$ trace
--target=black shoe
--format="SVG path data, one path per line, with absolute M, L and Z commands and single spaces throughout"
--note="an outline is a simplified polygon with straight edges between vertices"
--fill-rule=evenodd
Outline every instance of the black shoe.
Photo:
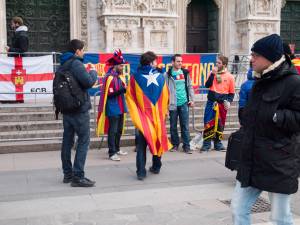
M 141 181 L 143 181 L 144 180 L 146 176 L 138 175 L 137 174 L 137 179 Z
M 152 168 L 154 167 L 150 167 L 149 170 L 151 173 L 155 174 L 159 174 L 160 172 L 160 170 L 156 170 Z
M 63 182 L 64 183 L 70 183 L 72 181 L 73 177 L 72 175 L 64 175 Z
M 96 182 L 94 181 L 89 180 L 89 179 L 84 177 L 82 178 L 75 178 L 73 177 L 71 184 L 72 187 L 92 187 L 94 186 Z
M 188 148 L 183 150 L 184 152 L 184 153 L 188 154 L 192 154 L 194 152 L 190 151 L 192 150 Z
M 222 152 L 226 150 L 226 149 L 222 144 L 221 146 L 215 147 L 216 152 L 217 151 L 221 151 Z

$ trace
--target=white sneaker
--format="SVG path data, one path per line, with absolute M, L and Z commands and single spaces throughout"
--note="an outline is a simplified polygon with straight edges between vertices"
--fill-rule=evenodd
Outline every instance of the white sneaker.
M 120 161 L 121 160 L 120 157 L 116 154 L 112 155 L 110 158 L 110 160 L 115 161 Z
M 120 150 L 120 151 L 116 153 L 119 155 L 127 155 L 128 153 L 128 152 Z

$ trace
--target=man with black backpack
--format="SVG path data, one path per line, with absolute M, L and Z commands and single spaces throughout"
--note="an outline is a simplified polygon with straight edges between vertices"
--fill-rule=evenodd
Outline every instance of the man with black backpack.
M 71 183 L 71 186 L 76 187 L 93 187 L 96 181 L 92 181 L 85 177 L 84 168 L 85 163 L 90 141 L 90 119 L 89 110 L 91 107 L 90 97 L 87 90 L 94 85 L 97 79 L 97 73 L 93 67 L 88 73 L 83 63 L 84 47 L 84 43 L 79 40 L 75 39 L 70 41 L 68 51 L 61 56 L 61 66 L 56 73 L 53 84 L 54 102 L 56 109 L 56 113 L 61 112 L 63 115 L 63 123 L 64 129 L 61 153 L 62 166 L 64 175 L 63 183 Z M 73 167 L 71 160 L 71 150 L 74 144 L 75 132 L 78 137 L 76 152 Z

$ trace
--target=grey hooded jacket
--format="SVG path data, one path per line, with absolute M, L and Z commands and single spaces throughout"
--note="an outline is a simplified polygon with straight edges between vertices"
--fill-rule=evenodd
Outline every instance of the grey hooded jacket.
M 170 94 L 169 103 L 169 110 L 175 110 L 177 109 L 177 105 L 176 86 L 175 81 L 172 76 L 171 74 L 172 70 L 172 66 L 165 74 L 165 79 L 169 89 Z M 194 102 L 194 92 L 188 70 L 182 68 L 183 73 L 185 78 L 185 86 L 187 97 L 187 101 L 190 102 Z

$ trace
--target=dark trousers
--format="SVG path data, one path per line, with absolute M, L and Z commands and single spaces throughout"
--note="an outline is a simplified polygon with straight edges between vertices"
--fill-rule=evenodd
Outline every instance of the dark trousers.
M 90 140 L 90 116 L 88 111 L 86 112 L 73 114 L 67 115 L 68 114 L 63 115 L 63 128 L 64 126 L 63 139 L 61 153 L 62 166 L 64 174 L 67 176 L 71 176 L 72 174 L 77 177 L 82 178 L 84 177 L 84 167 L 89 146 Z M 71 160 L 71 150 L 74 144 L 75 133 L 78 137 L 75 157 L 73 167 Z
M 172 145 L 178 147 L 180 143 L 179 137 L 177 129 L 177 125 L 178 117 L 179 117 L 180 126 L 181 130 L 181 136 L 183 144 L 183 149 L 185 150 L 189 150 L 190 148 L 190 143 L 189 145 L 190 140 L 189 125 L 189 110 L 188 105 L 186 102 L 184 105 L 180 106 L 177 107 L 177 110 L 170 110 L 170 125 L 171 141 Z
M 138 131 L 136 134 L 136 142 L 137 146 L 136 147 L 137 151 L 136 160 L 137 171 L 136 172 L 138 176 L 142 176 L 145 177 L 146 175 L 146 168 L 145 170 L 146 162 L 146 151 L 147 143 L 145 138 L 142 133 Z M 159 172 L 162 165 L 161 161 L 161 157 L 155 156 L 153 154 L 152 161 L 152 167 L 154 171 L 158 171 Z
M 114 116 L 110 116 L 108 117 L 109 121 L 108 136 L 108 143 L 109 153 L 109 157 L 113 156 L 115 154 L 120 151 L 120 141 L 122 133 L 124 120 L 124 115 L 122 114 L 120 115 Z

